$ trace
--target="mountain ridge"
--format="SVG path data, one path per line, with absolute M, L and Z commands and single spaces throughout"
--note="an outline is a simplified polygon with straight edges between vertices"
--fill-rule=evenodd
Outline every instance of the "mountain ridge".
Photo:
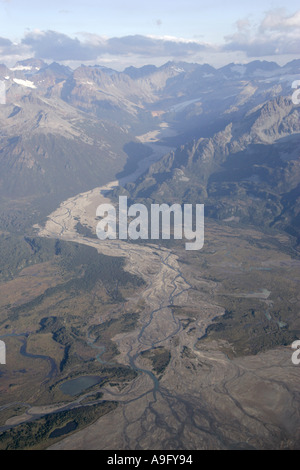
M 198 174 L 198 181 L 186 190 L 186 196 L 181 189 L 175 197 L 197 200 L 192 192 L 206 199 L 214 187 L 213 175 L 221 171 L 230 154 L 235 154 L 257 145 L 273 145 L 277 139 L 288 138 L 299 131 L 299 109 L 291 102 L 292 82 L 300 72 L 300 61 L 292 61 L 283 66 L 271 62 L 255 61 L 245 64 L 232 64 L 216 69 L 207 64 L 198 64 L 169 62 L 159 67 L 150 65 L 139 68 L 132 67 L 120 72 L 101 66 L 81 66 L 73 70 L 58 63 L 48 64 L 36 58 L 18 62 L 14 67 L 0 66 L 0 77 L 6 84 L 6 104 L 0 107 L 0 197 L 54 198 L 56 203 L 64 199 L 112 180 L 123 171 L 131 156 L 126 152 L 131 143 L 137 144 L 141 141 L 139 136 L 164 128 L 172 131 L 160 142 L 178 149 L 149 170 L 148 177 L 159 179 L 153 184 L 168 186 L 168 181 L 179 179 L 183 189 L 185 177 L 192 181 Z M 287 201 L 280 210 L 295 210 L 288 194 L 282 196 Z M 277 173 L 293 165 L 283 160 L 276 168 Z M 132 161 L 138 162 L 139 155 L 136 149 Z M 290 145 L 293 155 L 295 144 L 294 140 Z M 253 175 L 253 169 L 248 168 L 250 179 Z M 169 187 L 167 193 L 175 195 Z M 228 190 L 228 182 L 223 181 Z

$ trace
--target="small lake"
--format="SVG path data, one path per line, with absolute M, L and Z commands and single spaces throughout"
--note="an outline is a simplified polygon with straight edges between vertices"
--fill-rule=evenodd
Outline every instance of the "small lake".
M 83 376 L 73 379 L 71 379 L 65 382 L 60 386 L 60 390 L 65 394 L 71 396 L 75 396 L 81 393 L 91 387 L 102 382 L 103 378 L 99 376 Z
M 73 431 L 78 427 L 77 423 L 74 421 L 67 423 L 64 427 L 56 429 L 49 435 L 49 438 L 55 438 L 60 437 Z

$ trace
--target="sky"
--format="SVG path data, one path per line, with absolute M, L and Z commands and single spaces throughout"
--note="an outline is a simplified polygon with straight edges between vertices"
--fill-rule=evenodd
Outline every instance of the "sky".
M 71 66 L 99 64 L 121 70 L 130 65 L 139 66 L 147 64 L 161 65 L 169 60 L 205 63 L 219 67 L 231 62 L 244 63 L 257 59 L 274 61 L 282 65 L 291 60 L 300 58 L 300 1 L 265 0 L 237 1 L 212 0 L 208 1 L 196 0 L 99 0 L 73 1 L 0 0 L 0 62 L 11 65 L 20 60 L 31 57 L 41 58 L 49 62 L 57 61 Z

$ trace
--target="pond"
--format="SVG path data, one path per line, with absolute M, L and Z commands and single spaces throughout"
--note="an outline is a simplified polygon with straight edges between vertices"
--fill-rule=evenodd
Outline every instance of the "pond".
M 73 379 L 71 379 L 65 382 L 60 386 L 60 390 L 65 394 L 71 396 L 75 396 L 81 393 L 91 387 L 102 382 L 103 378 L 99 376 L 83 376 Z
M 51 438 L 55 438 L 60 437 L 73 431 L 77 428 L 78 424 L 74 421 L 70 421 L 72 422 L 67 423 L 64 427 L 56 429 L 48 436 Z

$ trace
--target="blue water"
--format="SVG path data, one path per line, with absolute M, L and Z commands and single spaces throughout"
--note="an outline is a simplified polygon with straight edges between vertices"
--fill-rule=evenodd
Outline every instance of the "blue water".
M 73 379 L 71 379 L 65 382 L 60 386 L 60 390 L 65 394 L 71 396 L 75 396 L 81 393 L 87 389 L 95 385 L 100 383 L 104 379 L 99 376 L 84 376 Z

